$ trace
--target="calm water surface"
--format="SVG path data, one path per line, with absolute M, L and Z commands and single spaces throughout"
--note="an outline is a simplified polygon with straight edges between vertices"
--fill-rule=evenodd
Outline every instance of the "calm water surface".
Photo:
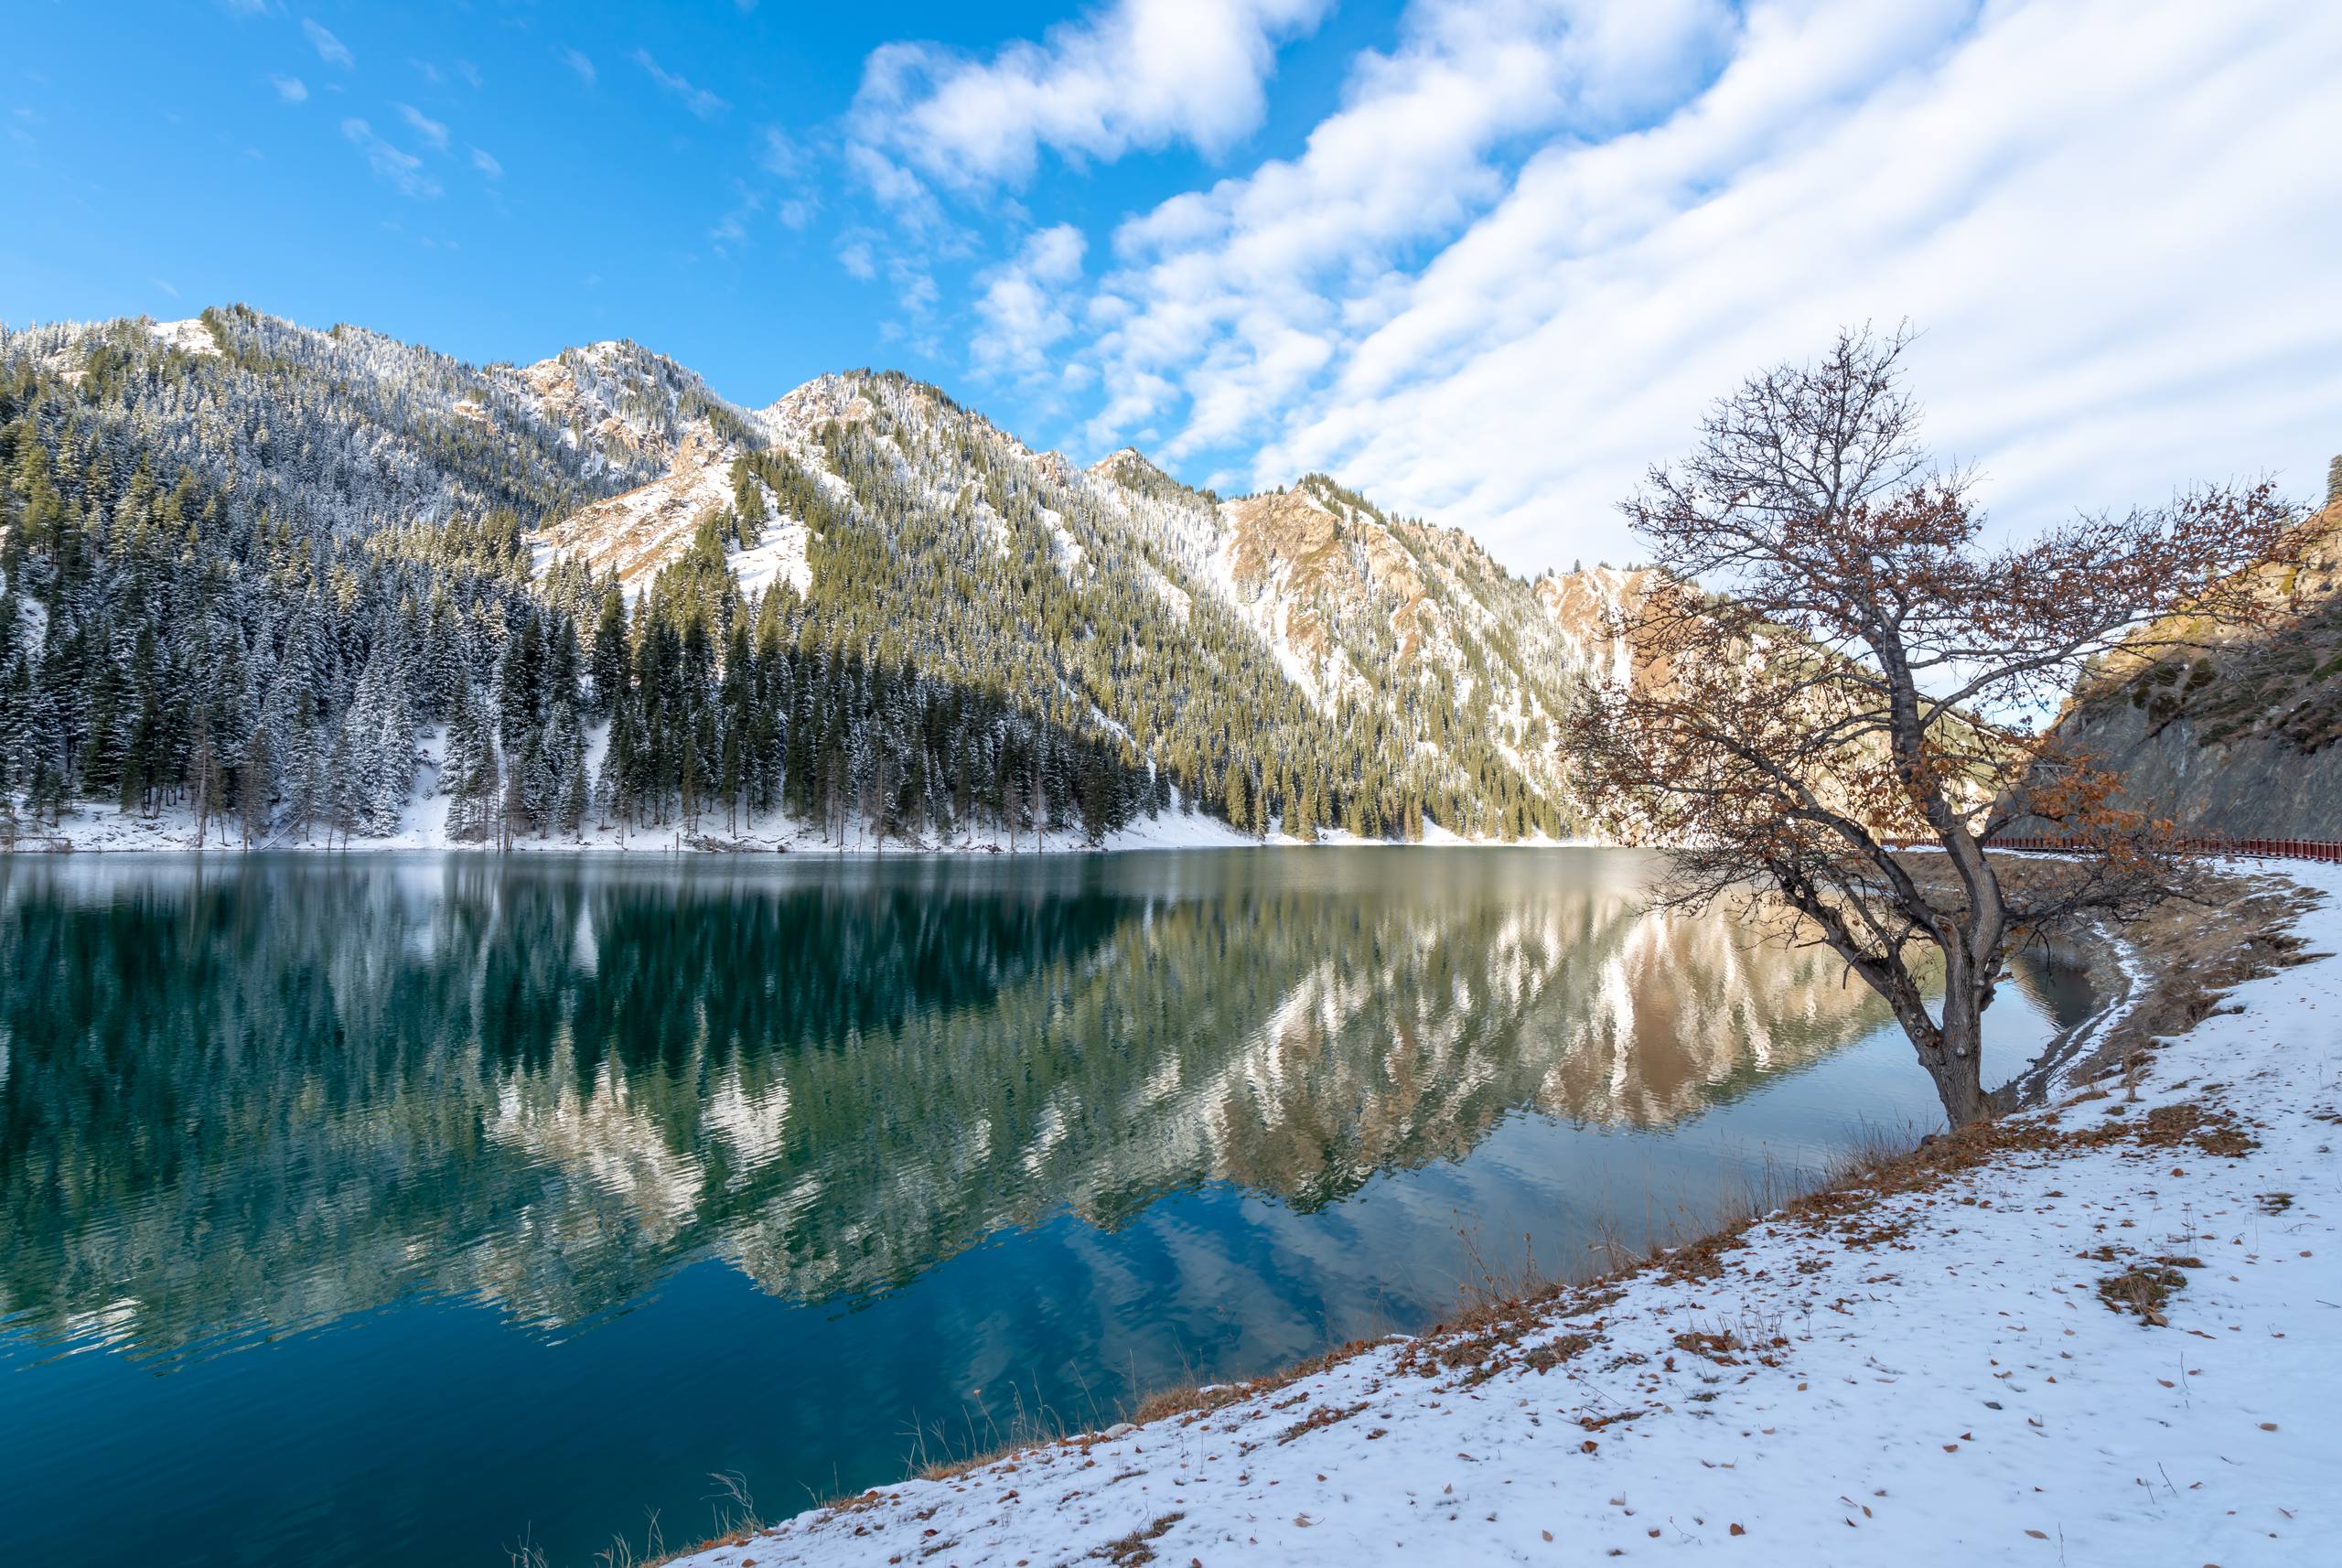
M 972 861 L 641 861 L 321 856 L 215 861 L 0 860 L 0 1560 L 65 1567 L 130 1561 L 502 1568 L 524 1539 L 576 1563 L 619 1534 L 682 1545 L 714 1527 L 711 1472 L 738 1473 L 768 1515 L 902 1473 L 907 1454 L 989 1442 L 1035 1409 L 1085 1425 L 1175 1377 L 1249 1375 L 1358 1335 L 1420 1325 L 1453 1305 L 1475 1247 L 1493 1262 L 1577 1267 L 1598 1230 L 1698 1221 L 1718 1187 L 1765 1164 L 1810 1169 L 1864 1126 L 1932 1123 L 1932 1090 L 1878 1007 L 1819 955 L 1751 947 L 1728 925 L 1643 914 L 1632 854 L 1365 849 Z M 2033 970 L 1993 1009 L 1987 1079 L 2014 1070 L 2085 1003 L 2070 981 Z

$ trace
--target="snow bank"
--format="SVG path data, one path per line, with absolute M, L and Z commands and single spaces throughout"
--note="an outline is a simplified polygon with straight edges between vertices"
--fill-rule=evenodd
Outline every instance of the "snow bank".
M 218 356 L 218 346 L 207 326 L 198 317 L 164 322 L 151 322 L 148 327 L 155 338 L 167 348 L 175 348 L 192 356 Z
M 2342 1192 L 2331 1147 L 2341 1123 L 2342 871 L 2302 865 L 2287 872 L 2327 898 L 2298 929 L 2322 958 L 2236 990 L 2232 1005 L 2159 1052 L 2133 1105 L 2116 1091 L 2000 1124 L 1991 1155 L 1915 1188 L 1792 1208 L 1751 1229 L 1733 1246 L 1441 1339 L 1386 1342 L 1292 1382 L 1256 1385 L 1223 1407 L 1018 1455 L 955 1478 L 886 1487 L 687 1557 L 691 1567 L 1059 1564 L 1089 1557 L 1166 1563 L 1564 1563 L 1712 1554 L 1745 1563 L 2296 1563 L 2326 1560 L 2342 1533 L 2342 1425 L 2332 1419 L 2342 1325 Z M 2184 1279 L 2154 1326 L 2109 1306 L 2100 1286 L 2134 1266 Z
M 946 838 L 878 841 L 850 826 L 843 853 L 895 855 L 919 853 L 1019 854 L 1179 848 L 1252 847 L 1260 842 L 1209 816 L 1166 812 L 1154 819 L 1143 818 L 1093 847 L 1074 832 L 1050 832 L 1038 843 L 1028 830 L 1014 839 L 993 830 Z M 588 825 L 580 838 L 517 838 L 513 853 L 636 852 L 673 853 L 679 849 L 802 854 L 841 854 L 836 843 L 823 841 L 819 827 L 775 813 L 741 823 L 736 832 L 726 830 L 721 811 L 704 819 L 697 835 L 674 823 L 653 829 Z M 121 812 L 112 805 L 84 802 L 57 828 L 19 823 L 23 848 L 59 843 L 80 852 L 187 852 L 196 847 L 194 813 L 187 808 L 166 809 L 153 815 Z M 444 832 L 448 803 L 444 797 L 420 792 L 410 803 L 398 832 L 345 842 L 318 825 L 306 841 L 283 832 L 254 846 L 274 851 L 364 852 L 471 849 L 480 846 L 449 843 Z M 243 847 L 237 823 L 212 818 L 203 848 L 224 854 Z
M 876 840 L 850 826 L 843 853 L 895 855 L 913 854 L 1055 854 L 1104 851 L 1255 847 L 1263 843 L 1209 815 L 1171 811 L 1135 822 L 1093 846 L 1071 832 L 1050 832 L 1039 842 L 1026 830 L 1015 837 L 993 829 L 940 838 Z M 704 817 L 695 835 L 674 823 L 650 829 L 589 824 L 580 837 L 518 838 L 510 847 L 514 853 L 733 851 L 750 853 L 840 854 L 840 845 L 823 839 L 820 827 L 775 812 L 727 828 L 719 811 Z M 54 828 L 19 819 L 21 847 L 29 850 L 59 844 L 78 851 L 113 853 L 184 853 L 196 847 L 195 814 L 186 806 L 124 814 L 110 804 L 84 801 Z M 428 735 L 417 744 L 428 760 L 395 834 L 345 842 L 318 825 L 306 839 L 281 832 L 254 846 L 273 851 L 351 852 L 480 849 L 449 843 L 446 835 L 448 801 L 432 785 L 441 739 Z M 1513 844 L 1466 839 L 1426 822 L 1423 844 L 1448 847 L 1549 847 L 1592 844 L 1593 841 L 1527 839 Z M 243 848 L 239 825 L 214 816 L 206 832 L 204 849 L 229 854 Z M 1316 843 L 1326 845 L 1381 845 L 1391 841 L 1356 839 L 1338 830 L 1323 830 Z M 598 768 L 607 728 L 598 725 L 589 734 L 588 768 Z M 1301 842 L 1273 832 L 1268 844 L 1295 848 Z

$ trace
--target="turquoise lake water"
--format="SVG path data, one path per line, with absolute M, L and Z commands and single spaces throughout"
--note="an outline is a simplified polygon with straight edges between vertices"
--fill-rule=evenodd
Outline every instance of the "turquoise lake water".
M 1823 955 L 1756 946 L 1724 920 L 1654 917 L 1638 901 L 1650 863 L 1627 851 L 1257 850 L 1007 860 L 355 856 L 0 859 L 0 1558 L 41 1565 L 298 1563 L 504 1568 L 522 1543 L 578 1564 L 617 1537 L 682 1546 L 718 1524 L 717 1472 L 736 1475 L 768 1517 L 1006 1435 L 1022 1418 L 1103 1425 L 1150 1388 L 1261 1372 L 1361 1334 L 1418 1327 L 1451 1308 L 1474 1263 L 1578 1270 L 1599 1238 L 1695 1227 L 1751 1172 L 1813 1170 L 1865 1129 L 1934 1126 L 1933 1090 L 1883 1013 Z M 1987 1080 L 2011 1073 L 2087 1004 L 2071 977 L 2028 965 L 1991 1014 Z

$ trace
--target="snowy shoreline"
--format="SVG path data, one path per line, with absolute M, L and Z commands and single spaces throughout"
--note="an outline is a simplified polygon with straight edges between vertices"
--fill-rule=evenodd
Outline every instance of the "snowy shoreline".
M 1069 854 L 1171 849 L 1286 847 L 1499 848 L 1609 847 L 1589 839 L 1480 840 L 1462 837 L 1427 822 L 1422 841 L 1361 840 L 1337 830 L 1323 830 L 1313 843 L 1274 833 L 1259 840 L 1206 814 L 1172 811 L 1138 821 L 1093 845 L 1071 832 L 1046 836 L 1037 849 L 1031 832 L 1021 833 L 1013 845 L 1004 834 L 990 831 L 940 843 L 894 838 L 882 843 L 858 834 L 844 847 L 822 840 L 817 828 L 777 816 L 734 835 L 710 822 L 695 835 L 672 825 L 656 829 L 600 828 L 590 823 L 579 837 L 518 837 L 501 853 L 489 843 L 450 842 L 445 832 L 446 800 L 423 798 L 413 803 L 397 833 L 347 841 L 320 835 L 308 843 L 276 840 L 252 845 L 252 852 L 345 854 L 425 851 L 456 854 L 796 854 L 894 859 L 927 856 Z M 194 815 L 183 807 L 146 815 L 85 802 L 57 827 L 19 822 L 16 854 L 198 854 Z M 213 819 L 200 854 L 227 855 L 248 853 L 231 825 Z
M 2121 1079 L 2068 1058 L 2048 1104 L 1620 1276 L 1470 1315 L 1457 1326 L 1341 1350 L 1312 1367 L 1199 1396 L 1186 1412 L 1017 1453 L 955 1477 L 883 1487 L 766 1529 L 744 1530 L 682 1559 L 691 1568 L 929 1562 L 965 1568 L 1110 1560 L 1176 1563 L 1551 1563 L 1690 1552 L 1737 1553 L 1743 1561 L 2296 1563 L 2342 1532 L 2342 1429 L 2331 1421 L 2331 1347 L 2342 1325 L 2342 1187 L 2331 1150 L 2342 1113 L 2342 869 L 2288 862 L 2275 868 L 2323 899 L 2294 924 L 2307 960 L 2236 985 L 2219 1010 L 2154 1049 L 2128 1098 Z

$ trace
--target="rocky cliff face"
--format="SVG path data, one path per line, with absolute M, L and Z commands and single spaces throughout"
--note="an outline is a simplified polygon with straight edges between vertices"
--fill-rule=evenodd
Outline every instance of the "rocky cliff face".
M 2342 750 L 2328 748 L 2306 754 L 2268 735 L 2225 742 L 2208 740 L 2201 726 L 2185 717 L 2159 726 L 2144 714 L 2125 707 L 2079 729 L 2095 752 L 2125 775 L 2125 802 L 2170 818 L 2189 831 L 2233 837 L 2342 839 Z
M 2060 728 L 2126 777 L 2125 803 L 2167 816 L 2187 830 L 2234 836 L 2342 839 L 2342 504 L 2330 504 L 2306 524 L 2309 546 L 2300 564 L 2261 572 L 2272 614 L 2270 624 L 2251 629 L 2161 625 L 2146 634 L 2156 640 L 2185 633 L 2191 647 L 2154 657 L 2119 655 L 2089 679 L 2060 721 Z

